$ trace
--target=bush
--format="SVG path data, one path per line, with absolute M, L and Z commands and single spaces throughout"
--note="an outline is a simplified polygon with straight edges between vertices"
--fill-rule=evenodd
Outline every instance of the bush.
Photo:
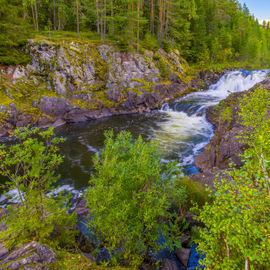
M 190 178 L 186 177 L 185 177 L 179 181 L 179 185 L 183 188 L 185 189 L 187 198 L 186 200 L 186 204 L 184 204 L 184 205 L 187 211 L 188 210 L 192 207 L 194 203 L 200 207 L 200 208 L 204 206 L 206 203 L 210 201 L 209 194 L 209 192 L 205 189 L 201 183 L 190 180 Z
M 143 48 L 144 48 L 151 51 L 157 51 L 160 47 L 156 38 L 150 34 L 148 32 L 145 36 L 145 37 L 142 43 Z
M 67 214 L 68 207 L 67 203 L 69 198 L 60 195 L 56 198 L 49 194 L 53 190 L 55 182 L 58 178 L 55 173 L 55 169 L 61 164 L 62 158 L 58 153 L 59 150 L 57 145 L 64 140 L 56 137 L 54 137 L 53 128 L 41 132 L 38 128 L 30 130 L 27 128 L 15 130 L 15 135 L 18 139 L 18 143 L 9 145 L 2 145 L 0 148 L 0 173 L 10 179 L 6 184 L 8 189 L 17 191 L 18 195 L 19 205 L 8 207 L 9 212 L 3 221 L 7 226 L 7 230 L 0 232 L 0 241 L 4 242 L 5 246 L 10 247 L 33 240 L 55 247 L 70 243 L 74 231 L 73 229 L 76 221 L 75 214 Z
M 162 42 L 162 46 L 164 50 L 168 53 L 170 53 L 171 49 L 171 45 L 169 41 L 167 40 L 163 40 Z
M 260 88 L 244 96 L 239 105 L 239 114 L 243 128 L 239 137 L 241 142 L 245 142 L 250 148 L 246 149 L 241 157 L 244 164 L 240 169 L 232 168 L 226 172 L 227 176 L 224 180 L 221 174 L 216 180 L 214 185 L 216 190 L 212 193 L 213 203 L 204 207 L 200 214 L 200 219 L 204 222 L 206 226 L 201 232 L 201 238 L 199 241 L 199 248 L 206 256 L 202 263 L 207 267 L 211 269 L 269 269 L 270 265 L 270 235 L 269 231 L 270 225 L 270 151 L 269 147 L 270 139 L 270 120 L 268 116 L 270 105 L 270 95 L 268 91 Z M 227 180 L 229 175 L 230 181 Z
M 120 36 L 119 41 L 117 44 L 118 47 L 120 52 L 128 52 L 130 49 L 130 41 L 125 38 L 126 37 Z
M 149 143 L 144 142 L 140 136 L 135 142 L 129 132 L 122 132 L 115 139 L 112 131 L 106 133 L 105 147 L 103 151 L 95 156 L 94 161 L 96 172 L 91 176 L 89 188 L 86 195 L 87 203 L 91 210 L 91 224 L 95 229 L 102 246 L 109 250 L 112 265 L 124 265 L 136 268 L 142 263 L 145 257 L 151 253 L 155 254 L 166 246 L 171 250 L 175 246 L 179 246 L 178 238 L 172 234 L 176 231 L 179 235 L 179 229 L 174 223 L 176 216 L 169 211 L 174 201 L 180 201 L 185 199 L 184 189 L 175 189 L 175 181 L 178 177 L 172 177 L 178 170 L 174 165 L 170 164 L 164 168 L 161 166 L 159 154 L 153 142 Z

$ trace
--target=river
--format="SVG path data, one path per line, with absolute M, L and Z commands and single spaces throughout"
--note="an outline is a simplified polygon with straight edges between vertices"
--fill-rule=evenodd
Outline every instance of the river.
M 93 168 L 92 157 L 103 147 L 105 130 L 112 129 L 117 133 L 123 130 L 128 130 L 136 137 L 140 134 L 147 140 L 153 140 L 157 142 L 162 154 L 163 162 L 171 160 L 177 160 L 179 166 L 183 167 L 186 174 L 199 173 L 193 163 L 194 157 L 200 153 L 209 141 L 213 133 L 213 126 L 205 119 L 205 111 L 207 107 L 216 105 L 231 93 L 250 89 L 257 83 L 262 82 L 269 72 L 268 70 L 258 70 L 252 71 L 238 70 L 236 71 L 229 71 L 220 78 L 218 82 L 210 86 L 209 90 L 196 92 L 187 95 L 162 106 L 161 110 L 148 113 L 118 116 L 115 116 L 86 123 L 67 125 L 57 130 L 57 134 L 62 136 L 67 139 L 61 148 L 65 158 L 64 163 L 60 170 L 62 177 L 61 183 L 76 189 L 81 189 L 87 186 L 90 173 Z
M 71 190 L 74 196 L 80 196 L 79 191 L 87 187 L 91 172 L 93 169 L 92 157 L 104 146 L 104 130 L 112 129 L 117 133 L 123 130 L 127 130 L 131 132 L 135 138 L 141 134 L 145 140 L 155 140 L 162 154 L 162 162 L 167 162 L 171 160 L 176 160 L 179 166 L 183 167 L 184 173 L 188 175 L 198 173 L 197 169 L 194 165 L 194 157 L 202 151 L 209 141 L 214 131 L 212 125 L 206 120 L 205 113 L 207 107 L 216 105 L 222 100 L 226 98 L 230 93 L 248 90 L 256 84 L 264 80 L 270 70 L 258 70 L 252 71 L 238 70 L 236 71 L 229 71 L 220 78 L 218 82 L 214 84 L 207 90 L 192 93 L 163 105 L 160 111 L 153 111 L 149 113 L 115 116 L 84 123 L 66 125 L 56 129 L 56 135 L 65 137 L 66 141 L 61 146 L 61 152 L 64 156 L 64 162 L 58 171 L 61 175 L 59 184 L 62 189 Z M 3 194 L 0 198 L 0 205 L 8 202 Z M 15 192 L 11 191 L 11 195 Z

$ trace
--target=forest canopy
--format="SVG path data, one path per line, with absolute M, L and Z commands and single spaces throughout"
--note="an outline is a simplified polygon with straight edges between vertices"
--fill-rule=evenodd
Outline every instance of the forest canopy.
M 184 58 L 192 63 L 202 62 L 206 63 L 210 62 L 216 63 L 238 61 L 260 64 L 266 64 L 270 62 L 270 22 L 264 22 L 261 26 L 255 17 L 251 15 L 246 5 L 242 5 L 236 0 L 125 0 L 55 0 L 51 1 L 41 0 L 0 0 L 0 63 L 7 63 L 7 54 L 17 53 L 27 38 L 34 36 L 40 31 L 76 31 L 79 38 L 81 32 L 88 34 L 89 39 L 115 41 L 123 51 L 143 48 L 155 50 L 161 47 L 168 51 L 172 48 L 179 50 Z

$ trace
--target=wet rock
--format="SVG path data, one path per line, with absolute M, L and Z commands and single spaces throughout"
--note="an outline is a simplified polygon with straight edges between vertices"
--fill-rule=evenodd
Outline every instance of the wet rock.
M 7 248 L 5 248 L 0 242 L 0 260 L 2 260 L 8 255 L 9 251 Z
M 190 246 L 191 239 L 190 236 L 187 235 L 187 236 L 182 237 L 181 240 L 182 247 L 187 248 Z
M 90 253 L 82 253 L 82 255 L 86 257 L 88 259 L 93 262 L 96 262 L 96 258 Z
M 89 216 L 90 214 L 89 208 L 86 205 L 86 199 L 84 198 L 80 198 L 78 203 L 77 204 L 76 208 L 75 206 L 75 211 L 78 215 L 79 216 L 83 217 L 85 216 Z
M 191 250 L 190 249 L 182 248 L 180 249 L 175 249 L 175 253 L 178 258 L 185 268 L 186 266 L 187 268 L 189 259 L 191 252 Z
M 3 259 L 0 263 L 0 269 L 4 267 L 4 269 L 10 269 L 14 270 L 21 269 L 48 269 L 45 264 L 53 263 L 56 259 L 56 255 L 53 250 L 43 245 L 37 243 L 33 241 L 33 242 L 30 243 L 19 248 L 12 252 Z
M 178 267 L 175 261 L 173 260 L 167 259 L 163 259 L 162 263 L 161 270 L 178 270 Z
M 200 227 L 204 227 L 204 224 L 201 222 L 197 220 L 196 215 L 195 215 L 192 213 L 188 213 L 179 221 L 184 222 L 188 224 L 188 229 L 190 230 L 194 227 L 198 226 Z
M 209 143 L 205 148 L 203 152 L 198 155 L 194 160 L 195 165 L 202 173 L 199 175 L 195 175 L 191 176 L 192 180 L 200 182 L 212 186 L 217 174 L 221 174 L 223 169 L 229 169 L 229 163 L 233 163 L 238 168 L 242 166 L 242 161 L 238 154 L 243 154 L 244 150 L 249 146 L 246 144 L 240 143 L 237 137 L 245 128 L 240 124 L 240 120 L 238 114 L 239 109 L 238 105 L 241 98 L 245 95 L 250 93 L 259 86 L 269 90 L 270 92 L 270 78 L 267 79 L 253 87 L 253 88 L 245 92 L 233 93 L 216 107 L 211 107 L 207 109 L 206 114 L 207 120 L 213 124 L 215 128 L 215 134 L 211 139 Z M 229 113 L 227 117 L 222 117 L 222 110 L 227 109 Z M 222 176 L 229 181 L 230 178 L 227 174 Z M 270 110 L 268 116 L 270 118 Z

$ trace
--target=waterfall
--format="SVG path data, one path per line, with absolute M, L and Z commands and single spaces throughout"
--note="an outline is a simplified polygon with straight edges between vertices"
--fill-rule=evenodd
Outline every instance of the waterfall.
M 165 120 L 159 122 L 159 127 L 155 132 L 153 137 L 158 143 L 162 151 L 168 153 L 174 158 L 178 158 L 179 166 L 188 166 L 193 164 L 194 157 L 200 153 L 206 145 L 213 134 L 213 129 L 210 123 L 208 123 L 205 117 L 205 111 L 207 107 L 216 105 L 232 93 L 248 90 L 258 83 L 264 80 L 270 70 L 262 70 L 252 71 L 238 70 L 236 71 L 229 71 L 220 78 L 218 82 L 210 86 L 209 90 L 191 93 L 170 103 L 167 103 L 163 105 L 160 111 L 164 114 Z

